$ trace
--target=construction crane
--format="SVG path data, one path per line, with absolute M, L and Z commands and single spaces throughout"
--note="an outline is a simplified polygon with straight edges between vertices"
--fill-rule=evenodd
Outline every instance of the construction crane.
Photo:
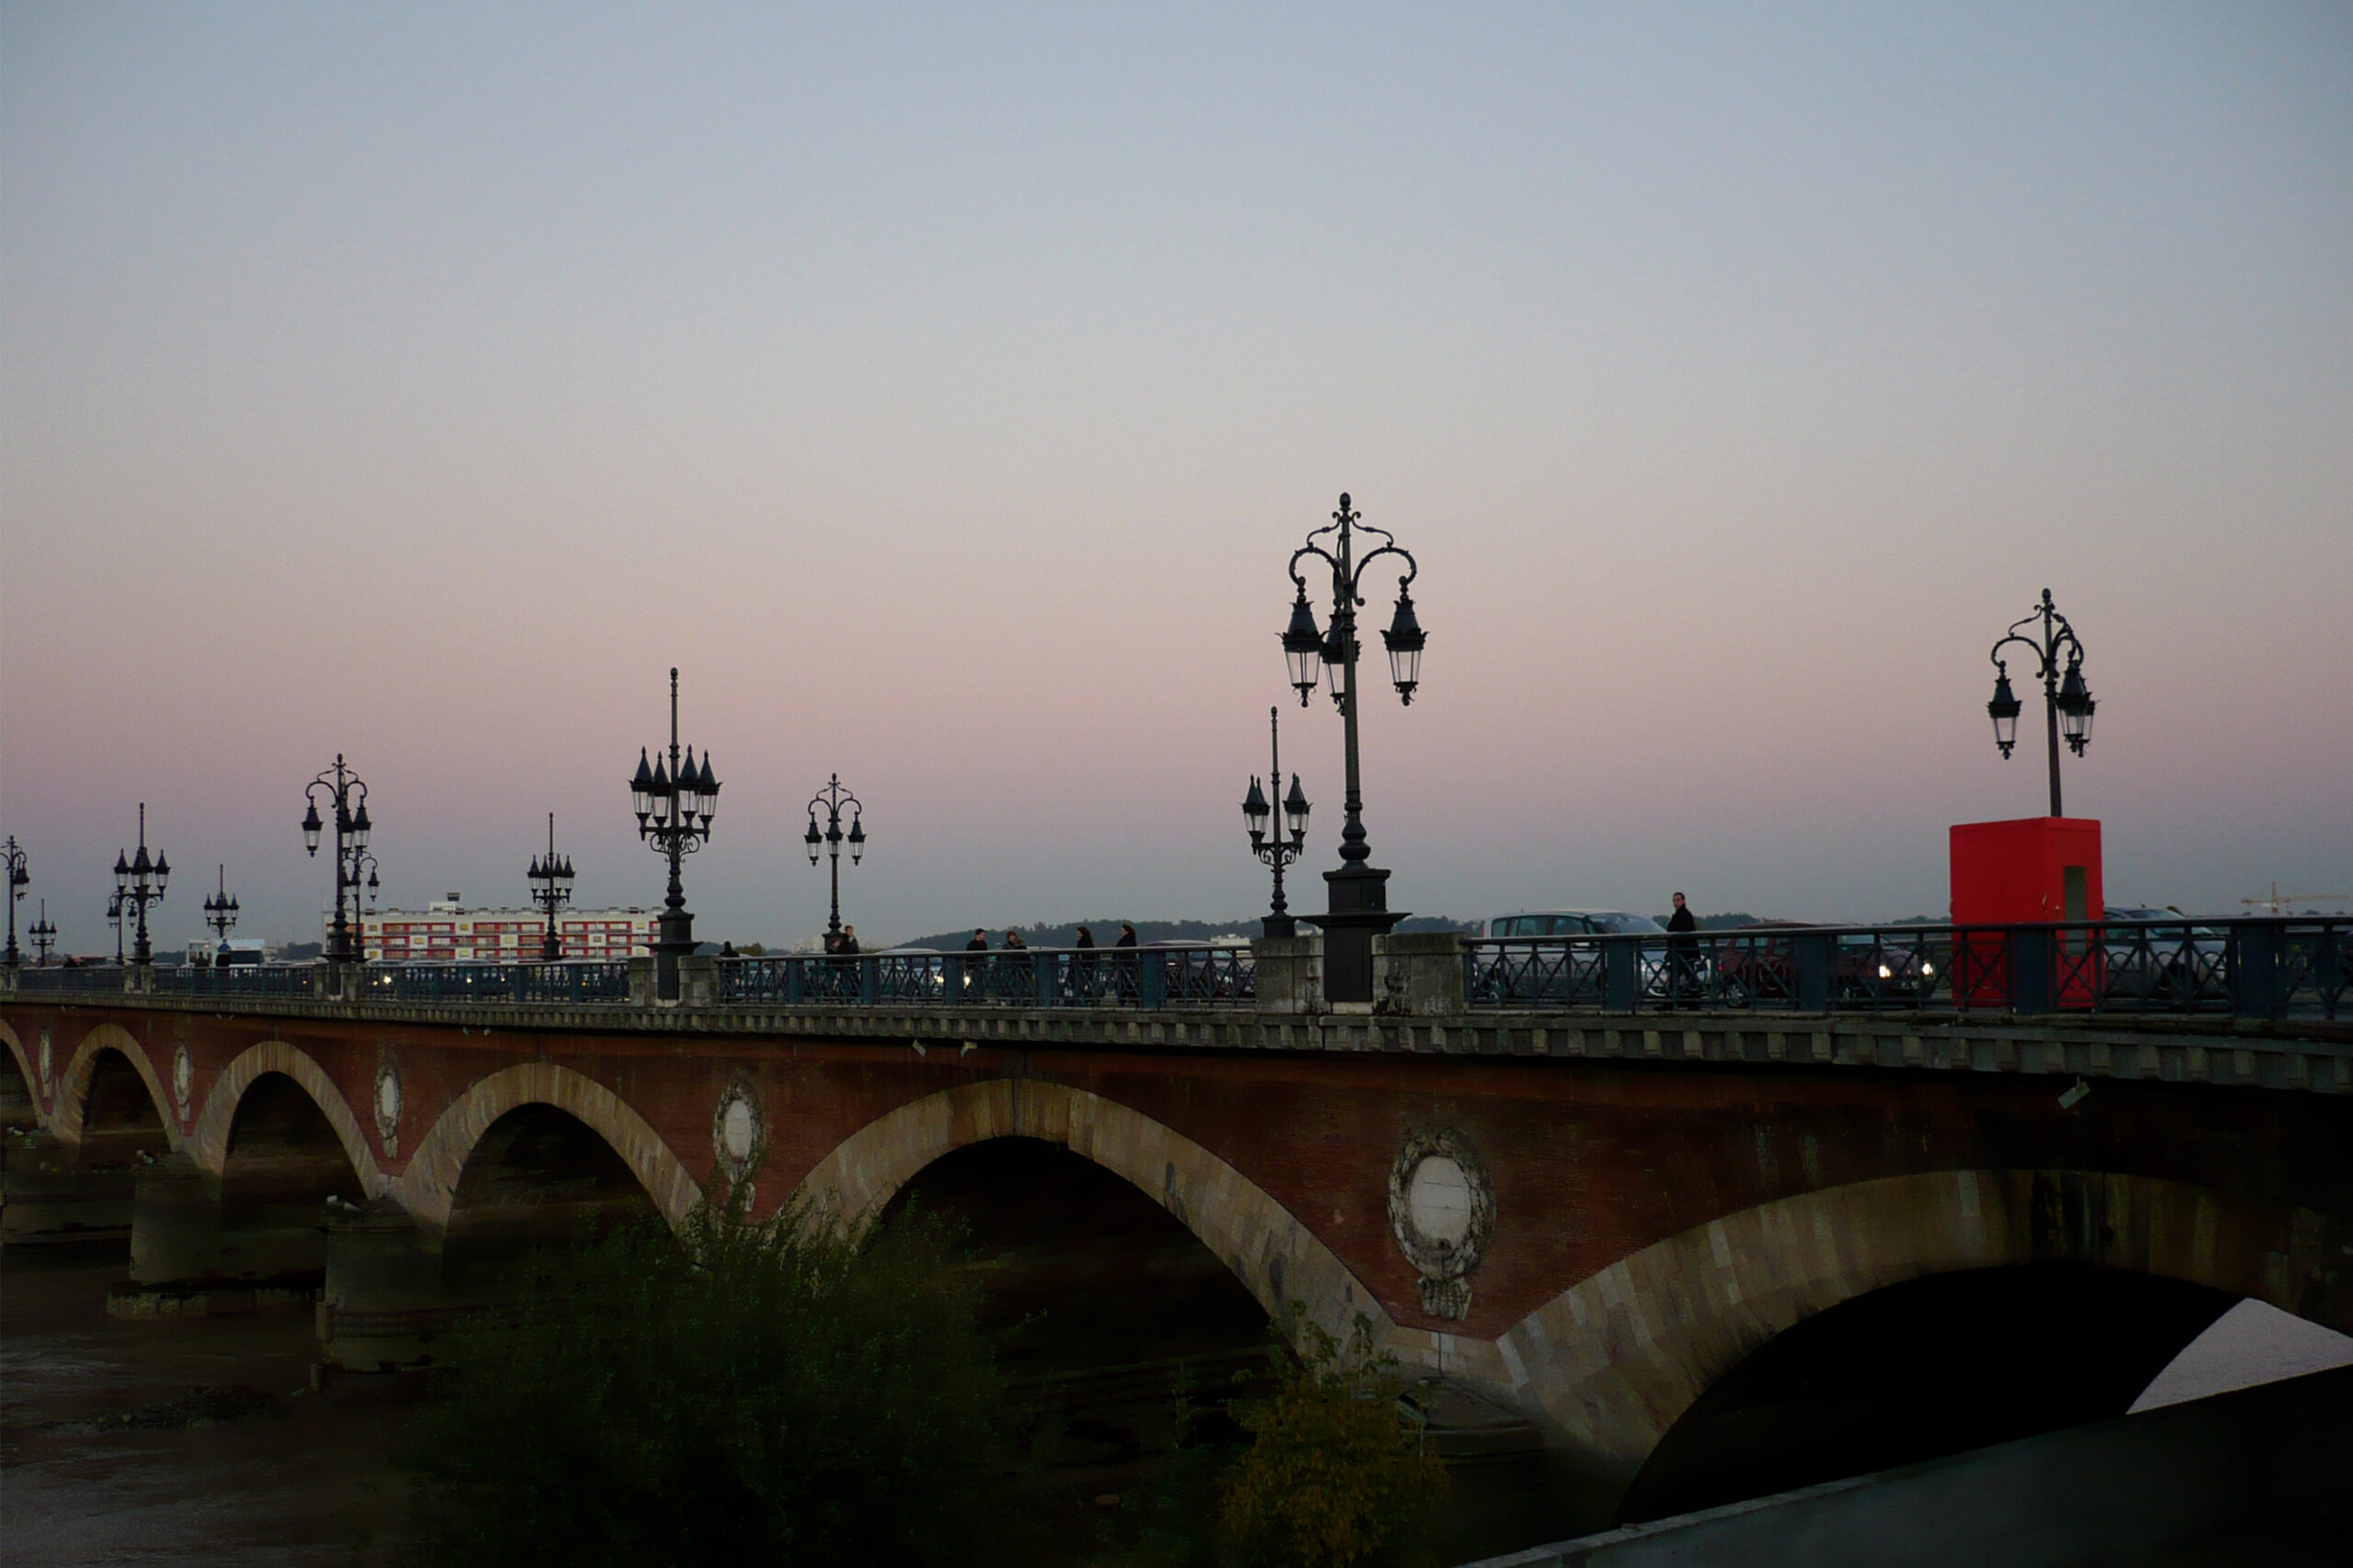
M 2265 911 L 2276 917 L 2289 912 L 2285 906 L 2299 902 L 2343 902 L 2349 896 L 2344 893 L 2327 893 L 2290 890 L 2283 892 L 2277 881 L 2269 883 L 2269 894 L 2239 900 L 2242 904 Z

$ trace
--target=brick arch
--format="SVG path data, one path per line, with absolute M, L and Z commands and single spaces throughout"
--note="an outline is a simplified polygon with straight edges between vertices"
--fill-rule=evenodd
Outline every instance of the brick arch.
M 25 1084 L 38 1119 L 45 1128 L 48 1116 L 48 1108 L 44 1099 L 36 1062 L 13 1028 L 6 1020 L 0 1020 L 0 1040 L 5 1042 Z
M 1309 1318 L 1344 1338 L 1360 1312 L 1385 1340 L 1394 1326 L 1374 1295 L 1318 1237 L 1273 1198 L 1210 1150 L 1149 1117 L 1088 1091 L 1035 1079 L 995 1079 L 943 1090 L 894 1109 L 854 1133 L 806 1175 L 797 1196 L 848 1223 L 874 1215 L 924 1167 L 958 1149 L 997 1137 L 1029 1137 L 1058 1144 L 1120 1176 L 1163 1206 L 1223 1262 L 1272 1316 L 1279 1318 L 1288 1301 L 1301 1301 Z
M 208 1092 L 185 1149 L 199 1167 L 216 1175 L 224 1171 L 236 1112 L 252 1085 L 267 1074 L 278 1073 L 293 1080 L 318 1108 L 335 1132 L 363 1188 L 363 1197 L 373 1199 L 388 1191 L 390 1180 L 380 1168 L 359 1122 L 338 1085 L 312 1057 L 281 1040 L 269 1040 L 247 1048 L 221 1071 Z
M 677 1226 L 700 1200 L 701 1191 L 680 1160 L 648 1122 L 612 1091 L 586 1075 L 550 1062 L 537 1061 L 511 1066 L 475 1082 L 442 1113 L 420 1142 L 393 1190 L 419 1220 L 437 1228 L 448 1225 L 460 1177 L 472 1151 L 489 1128 L 506 1113 L 528 1105 L 547 1105 L 564 1111 L 601 1136 L 628 1166 L 667 1222 Z
M 58 1077 L 50 1117 L 49 1131 L 63 1143 L 80 1143 L 90 1088 L 99 1055 L 107 1050 L 118 1051 L 127 1058 L 144 1084 L 165 1135 L 167 1149 L 177 1152 L 183 1142 L 171 1095 L 141 1042 L 117 1024 L 107 1022 L 97 1025 L 79 1043 Z
M 2008 1170 L 1930 1173 L 1868 1181 L 1789 1198 L 1728 1216 L 1654 1244 L 1573 1286 L 1523 1318 L 1497 1341 L 1516 1392 L 1540 1414 L 1553 1438 L 1622 1487 L 1697 1397 L 1756 1347 L 1802 1318 L 1872 1290 L 1932 1274 L 2037 1262 L 2072 1262 L 2135 1269 L 2252 1297 L 2338 1329 L 2353 1329 L 2353 1293 L 2338 1292 L 2333 1306 L 2307 1290 L 2334 1227 L 2309 1210 L 2243 1203 L 2184 1183 L 2094 1172 Z

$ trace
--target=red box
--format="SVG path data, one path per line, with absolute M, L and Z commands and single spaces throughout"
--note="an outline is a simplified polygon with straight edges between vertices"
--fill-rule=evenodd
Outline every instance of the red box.
M 2003 1005 L 2029 994 L 2044 995 L 2063 1006 L 2088 1006 L 2102 985 L 2103 951 L 2095 928 L 2104 918 L 2100 824 L 2097 820 L 2040 817 L 1950 826 L 1950 920 L 1960 926 L 2052 923 L 2077 926 L 2028 950 L 2049 953 L 2050 974 L 2011 974 L 2010 946 L 1995 937 L 1973 937 L 1961 944 L 1969 952 L 1954 980 L 1965 1004 Z
M 2098 923 L 2104 915 L 2099 821 L 2044 816 L 1950 826 L 1950 920 L 1957 925 L 2000 925 L 2044 922 Z

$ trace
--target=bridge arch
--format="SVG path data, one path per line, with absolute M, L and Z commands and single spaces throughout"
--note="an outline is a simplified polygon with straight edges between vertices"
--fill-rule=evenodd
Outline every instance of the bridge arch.
M 83 1141 L 91 1091 L 104 1053 L 112 1050 L 124 1057 L 143 1085 L 169 1150 L 177 1151 L 182 1142 L 171 1095 L 142 1044 L 119 1026 L 107 1021 L 95 1026 L 78 1044 L 57 1080 L 50 1115 L 50 1131 L 63 1143 L 78 1144 Z
M 445 1110 L 419 1143 L 403 1176 L 390 1187 L 421 1221 L 435 1227 L 448 1226 L 469 1157 L 490 1128 L 512 1110 L 542 1104 L 562 1110 L 597 1134 L 621 1158 L 668 1224 L 677 1226 L 701 1199 L 700 1188 L 655 1129 L 615 1093 L 587 1075 L 547 1061 L 518 1063 L 478 1080 Z
M 2258 1300 L 2342 1330 L 2350 1295 L 2331 1305 L 2307 1290 L 2328 1226 L 2311 1211 L 2241 1202 L 2191 1185 L 2137 1176 L 2076 1171 L 1964 1170 L 1883 1178 L 1794 1196 L 1719 1219 L 1652 1244 L 1565 1290 L 1506 1331 L 1498 1343 L 1516 1393 L 1535 1405 L 1577 1457 L 1622 1486 L 1707 1388 L 1768 1340 L 1809 1315 L 1888 1286 L 1932 1275 L 2054 1261 L 2131 1269 Z
M 15 1071 L 23 1083 L 32 1119 L 35 1123 L 46 1129 L 47 1112 L 35 1063 L 15 1030 L 4 1020 L 0 1020 L 0 1041 L 5 1041 Z
M 208 1094 L 184 1150 L 199 1167 L 218 1176 L 225 1170 L 237 1113 L 248 1092 L 264 1074 L 279 1074 L 290 1079 L 302 1089 L 331 1126 L 369 1199 L 384 1194 L 390 1185 L 340 1087 L 313 1058 L 282 1040 L 268 1040 L 247 1048 L 220 1072 Z
M 1125 1179 L 1165 1209 L 1220 1258 L 1278 1323 L 1289 1301 L 1302 1302 L 1308 1317 L 1343 1338 L 1360 1312 L 1385 1340 L 1394 1326 L 1377 1299 L 1313 1233 L 1271 1196 L 1211 1151 L 1142 1113 L 1086 1090 L 1036 1079 L 995 1079 L 943 1090 L 900 1107 L 861 1128 L 810 1170 L 797 1195 L 841 1221 L 854 1223 L 877 1214 L 922 1169 L 954 1151 L 995 1138 L 1025 1137 L 1060 1145 Z

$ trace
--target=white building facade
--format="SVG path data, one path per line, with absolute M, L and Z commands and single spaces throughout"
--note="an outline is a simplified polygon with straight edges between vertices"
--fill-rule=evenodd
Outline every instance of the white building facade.
M 361 917 L 361 950 L 366 960 L 389 962 L 526 961 L 539 959 L 547 920 L 537 909 L 470 908 L 454 893 L 430 902 L 426 911 L 368 911 Z M 556 926 L 563 960 L 619 960 L 651 954 L 659 912 L 631 907 L 597 910 L 565 909 L 558 913 Z

